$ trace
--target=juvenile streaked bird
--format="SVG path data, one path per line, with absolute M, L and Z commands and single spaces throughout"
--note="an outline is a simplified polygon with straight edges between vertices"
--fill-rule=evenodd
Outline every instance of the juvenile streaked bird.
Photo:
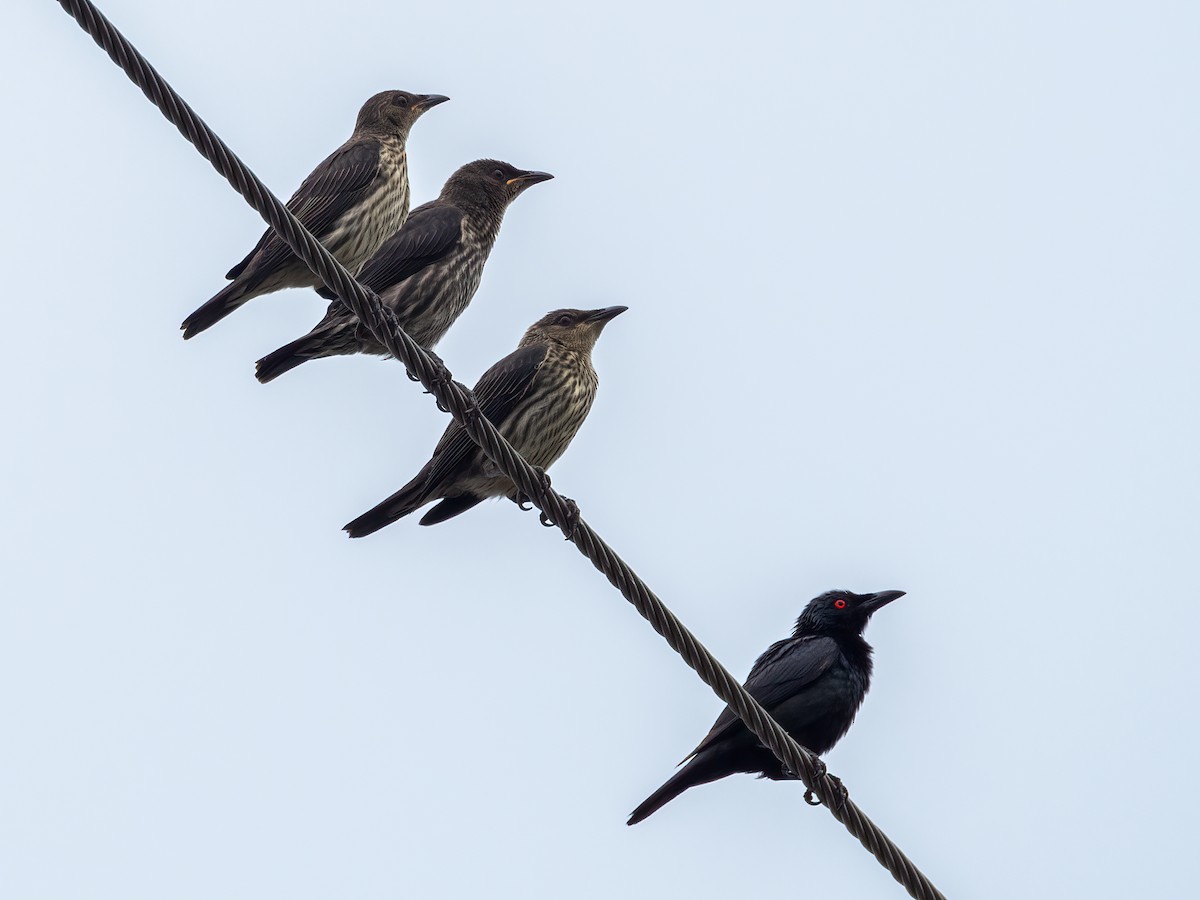
M 812 599 L 798 619 L 792 637 L 775 643 L 755 661 L 744 687 L 796 741 L 818 755 L 826 753 L 847 732 L 869 688 L 872 666 L 872 648 L 861 635 L 872 613 L 905 594 L 901 591 L 886 591 L 862 595 L 835 589 Z M 728 706 L 696 749 L 680 764 L 684 767 L 633 811 L 627 824 L 637 824 L 689 788 L 737 773 L 754 773 L 772 780 L 795 779 L 767 747 L 763 745 Z
M 563 454 L 590 411 L 599 382 L 590 355 L 604 326 L 628 307 L 616 306 L 594 310 L 560 309 L 547 314 L 527 330 L 516 350 L 495 364 L 481 377 L 474 390 L 480 411 L 530 464 L 546 469 Z M 490 461 L 456 421 L 447 428 L 429 460 L 416 477 L 396 493 L 344 527 L 352 538 L 371 534 L 436 499 L 441 501 L 421 518 L 420 525 L 432 525 L 458 515 L 490 497 L 504 496 L 519 501 L 516 488 Z
M 427 110 L 449 99 L 441 95 L 386 91 L 371 97 L 360 110 L 352 136 L 312 171 L 286 205 L 302 224 L 353 274 L 407 218 L 410 203 L 406 151 L 406 141 L 413 123 Z M 253 298 L 285 288 L 317 286 L 321 281 L 272 229 L 268 228 L 250 254 L 225 275 L 232 282 L 189 316 L 181 326 L 185 340 L 205 330 Z
M 438 198 L 413 210 L 404 226 L 386 241 L 358 274 L 358 281 L 375 292 L 395 312 L 402 327 L 422 346 L 431 350 L 470 303 L 479 285 L 485 264 L 498 235 L 507 206 L 529 186 L 552 179 L 549 173 L 518 169 L 505 162 L 484 159 L 464 165 L 447 180 Z M 305 336 L 258 360 L 256 376 L 263 384 L 313 358 L 360 353 L 386 355 L 386 350 L 328 288 L 321 287 L 317 291 L 333 301 L 323 319 Z

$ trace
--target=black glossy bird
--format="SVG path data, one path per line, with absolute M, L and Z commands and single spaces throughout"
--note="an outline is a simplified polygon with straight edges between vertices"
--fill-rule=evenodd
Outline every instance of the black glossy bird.
M 590 354 L 604 326 L 628 307 L 616 306 L 592 310 L 562 309 L 547 314 L 527 330 L 516 350 L 492 366 L 473 389 L 481 412 L 530 464 L 546 469 L 562 455 L 586 418 L 595 396 L 598 380 Z M 354 538 L 373 533 L 431 501 L 442 500 L 419 521 L 422 526 L 436 524 L 468 510 L 489 497 L 505 496 L 518 501 L 515 485 L 495 468 L 457 421 L 448 426 L 429 461 L 411 482 L 369 511 L 343 527 Z
M 396 314 L 402 327 L 422 346 L 431 350 L 468 306 L 479 285 L 485 264 L 496 240 L 508 205 L 529 186 L 552 179 L 548 173 L 518 169 L 505 162 L 478 160 L 460 167 L 446 182 L 438 198 L 415 209 L 403 227 L 382 245 L 359 273 L 358 281 L 377 293 Z M 258 360 L 256 376 L 263 384 L 310 359 L 363 352 L 385 356 L 387 352 L 351 312 L 325 288 L 318 289 L 322 295 L 333 300 L 324 318 L 306 335 Z
M 356 273 L 381 244 L 404 223 L 410 206 L 405 141 L 414 122 L 428 109 L 449 99 L 440 95 L 419 95 L 401 91 L 385 91 L 370 98 L 360 110 L 352 137 L 314 169 L 287 203 L 288 210 L 352 273 Z M 232 282 L 185 319 L 181 326 L 186 340 L 202 332 L 253 298 L 285 288 L 317 286 L 321 281 L 269 227 L 249 255 L 225 275 Z
M 797 620 L 792 637 L 775 643 L 757 659 L 744 685 L 749 692 L 796 741 L 818 755 L 829 751 L 850 727 L 869 687 L 872 669 L 871 648 L 861 635 L 872 613 L 905 594 L 900 590 L 861 595 L 835 589 L 812 599 Z M 727 706 L 697 748 L 680 764 L 684 767 L 634 810 L 626 824 L 633 825 L 643 820 L 687 789 L 737 773 L 754 773 L 773 780 L 794 779 Z

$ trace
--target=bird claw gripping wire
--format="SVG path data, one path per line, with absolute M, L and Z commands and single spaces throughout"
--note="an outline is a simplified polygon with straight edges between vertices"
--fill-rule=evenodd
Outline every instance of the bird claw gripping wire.
M 433 365 L 438 372 L 434 379 L 436 381 L 448 378 L 449 373 L 444 364 L 443 360 L 435 353 L 431 350 L 425 350 L 432 361 Z M 406 374 L 409 379 L 414 382 L 419 382 L 421 379 L 406 367 Z M 369 338 L 370 332 L 364 337 Z M 431 393 L 427 391 L 424 393 Z
M 428 351 L 431 358 L 433 371 L 430 380 L 432 386 L 436 388 L 444 388 L 452 383 L 451 373 L 440 358 L 431 351 Z M 427 390 L 423 393 L 434 395 L 436 404 L 440 411 L 448 413 L 451 411 L 436 394 L 434 390 Z M 406 369 L 407 374 L 410 380 L 419 382 L 421 379 Z
M 571 498 L 563 496 L 562 499 L 567 510 L 563 529 L 567 532 L 566 540 L 573 539 L 580 520 L 580 512 L 577 504 Z M 547 493 L 551 490 L 551 481 L 549 475 L 539 467 L 534 467 L 540 482 L 541 503 L 545 506 Z M 533 499 L 523 492 L 518 491 L 512 499 L 522 511 L 528 511 L 534 508 Z M 545 510 L 539 510 L 539 522 L 545 527 L 560 527 Z
M 566 539 L 570 540 L 574 535 L 580 516 L 577 504 L 570 498 L 563 496 L 562 499 L 567 509 L 566 520 L 563 524 L 567 534 Z M 552 483 L 550 477 L 546 471 L 539 467 L 535 467 L 540 484 L 542 506 L 546 505 L 546 497 L 552 489 Z M 545 527 L 558 527 L 558 523 L 552 520 L 544 508 L 539 515 L 539 521 Z
M 522 511 L 528 511 L 533 509 L 534 505 L 531 497 L 523 491 L 518 490 L 513 500 Z M 540 487 L 543 493 L 550 488 L 550 479 L 544 469 L 535 466 L 534 469 L 541 483 Z M 545 514 L 541 513 L 543 524 L 545 524 Z
M 835 786 L 834 806 L 830 807 L 840 810 L 844 808 L 848 800 L 848 790 L 839 777 L 823 772 Z M 823 804 L 823 801 L 815 796 L 813 789 L 810 788 L 806 790 L 804 797 L 805 802 L 812 806 L 818 806 Z
M 458 384 L 460 388 L 467 397 L 467 402 L 462 412 L 462 417 L 464 426 L 469 431 L 472 426 L 477 425 L 483 417 L 482 412 L 473 391 L 467 390 L 464 385 Z
M 522 511 L 529 511 L 534 509 L 533 499 L 527 494 L 518 489 L 513 500 Z M 544 470 L 534 466 L 536 472 L 545 477 Z M 548 477 L 545 482 L 548 484 Z
M 812 758 L 814 780 L 818 780 L 824 777 L 828 772 L 827 768 L 823 761 L 818 757 L 814 755 Z M 801 775 L 784 762 L 781 767 L 786 778 L 796 780 L 803 780 Z
M 565 540 L 573 540 L 580 521 L 581 515 L 577 503 L 571 498 L 564 496 L 562 498 L 567 509 L 566 521 L 562 524 L 566 532 Z M 539 517 L 540 523 L 546 527 L 558 527 L 558 523 L 552 521 L 546 512 L 542 511 Z

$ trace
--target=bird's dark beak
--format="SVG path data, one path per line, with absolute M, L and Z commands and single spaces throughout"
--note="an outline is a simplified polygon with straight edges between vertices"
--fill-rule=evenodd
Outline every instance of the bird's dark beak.
M 893 591 L 884 591 L 866 595 L 863 600 L 859 605 L 860 610 L 869 614 L 874 612 L 893 601 L 905 595 L 905 592 L 892 590 Z
M 444 95 L 428 94 L 426 95 L 421 95 L 415 105 L 420 111 L 425 111 L 435 106 L 448 101 L 450 98 Z
M 592 311 L 585 317 L 585 321 L 590 322 L 606 323 L 629 309 L 625 306 L 613 306 Z
M 526 171 L 513 178 L 509 179 L 506 183 L 507 186 L 518 186 L 523 189 L 531 185 L 554 179 L 553 175 L 549 173 L 537 171 Z

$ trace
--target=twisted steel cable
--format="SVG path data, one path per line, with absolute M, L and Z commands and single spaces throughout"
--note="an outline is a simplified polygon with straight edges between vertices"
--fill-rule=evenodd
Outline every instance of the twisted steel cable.
M 598 534 L 582 519 L 575 504 L 553 489 L 545 472 L 528 464 L 480 412 L 472 391 L 455 381 L 440 359 L 424 350 L 401 328 L 393 312 L 382 304 L 378 296 L 359 284 L 184 101 L 90 0 L 57 0 L 63 7 L 176 127 L 371 331 L 377 340 L 414 375 L 531 502 L 541 510 L 545 521 L 555 524 L 705 682 L 744 721 L 746 725 L 915 898 L 919 900 L 946 900 L 943 894 L 849 798 L 839 779 L 828 774 L 823 763 L 789 736 Z

